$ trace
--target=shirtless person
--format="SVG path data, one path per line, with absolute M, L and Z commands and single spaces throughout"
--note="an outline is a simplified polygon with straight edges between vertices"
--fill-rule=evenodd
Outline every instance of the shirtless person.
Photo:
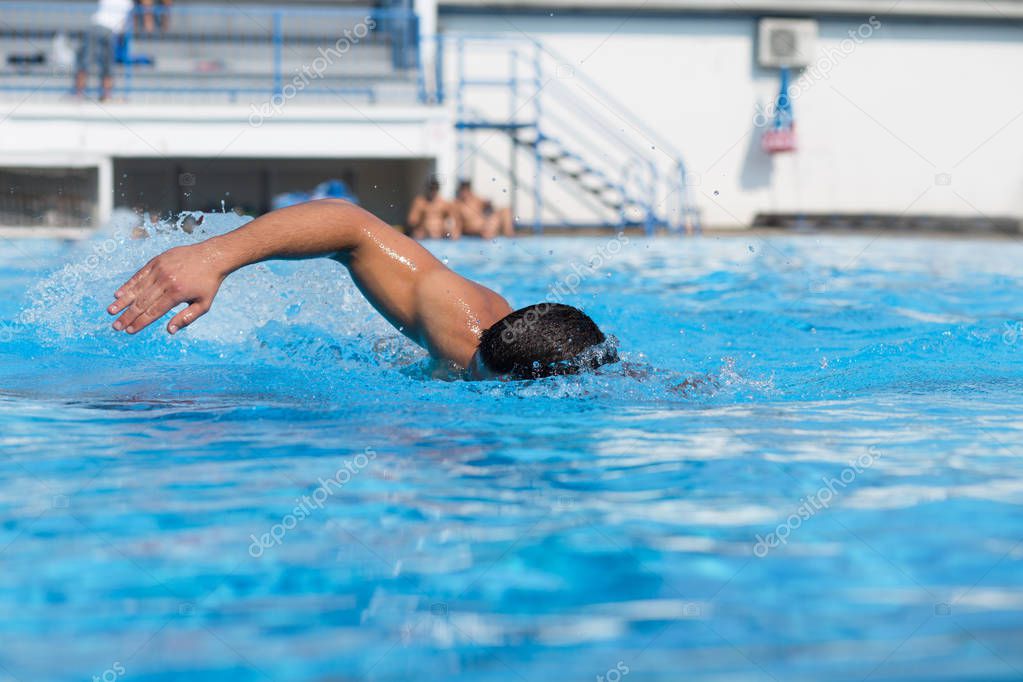
M 462 234 L 479 236 L 485 239 L 491 239 L 499 235 L 507 237 L 514 237 L 514 227 L 510 207 L 496 210 L 490 201 L 478 196 L 473 192 L 469 181 L 464 180 L 459 183 L 455 201 L 455 207 Z
M 435 357 L 467 370 L 468 378 L 531 378 L 576 373 L 581 369 L 619 361 L 616 352 L 593 321 L 577 308 L 545 302 L 513 312 L 506 300 L 495 292 L 450 270 L 419 244 L 357 206 L 341 200 L 326 199 L 293 206 L 269 213 L 231 232 L 191 245 L 173 248 L 151 260 L 115 292 L 109 314 L 121 316 L 112 324 L 115 330 L 136 334 L 179 304 L 189 304 L 168 322 L 167 331 L 173 335 L 209 311 L 224 278 L 246 265 L 272 259 L 332 258 L 345 266 L 364 296 L 392 325 Z
M 414 200 L 407 219 L 408 225 L 412 230 L 412 236 L 416 239 L 450 237 L 457 240 L 461 235 L 460 226 L 455 218 L 452 205 L 440 196 L 440 187 L 438 182 L 434 177 L 426 184 L 424 196 L 417 196 Z

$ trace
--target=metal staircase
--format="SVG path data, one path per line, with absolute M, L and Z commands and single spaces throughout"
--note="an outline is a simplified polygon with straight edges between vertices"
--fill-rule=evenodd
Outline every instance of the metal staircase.
M 640 225 L 649 234 L 659 230 L 695 232 L 700 229 L 699 214 L 690 200 L 682 154 L 588 77 L 576 71 L 569 62 L 535 39 L 461 35 L 445 36 L 438 54 L 438 100 L 444 97 L 443 82 L 455 81 L 456 126 L 459 133 L 458 174 L 470 176 L 469 169 L 483 145 L 488 145 L 496 133 L 508 139 L 507 171 L 513 205 L 527 183 L 533 229 L 539 233 L 546 225 L 620 228 Z M 560 220 L 554 206 L 569 202 L 575 221 Z M 531 183 L 518 170 L 523 157 L 532 164 Z M 454 52 L 454 66 L 444 63 Z M 480 145 L 477 137 L 488 134 Z

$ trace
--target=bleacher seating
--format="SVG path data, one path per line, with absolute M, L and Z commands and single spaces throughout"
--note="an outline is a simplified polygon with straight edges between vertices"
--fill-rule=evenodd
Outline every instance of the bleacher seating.
M 151 65 L 118 63 L 115 72 L 115 98 L 144 103 L 189 102 L 220 102 L 263 103 L 289 83 L 302 83 L 294 97 L 309 101 L 336 99 L 354 102 L 414 102 L 418 95 L 417 23 L 415 15 L 407 9 L 331 4 L 330 9 L 311 3 L 288 5 L 180 2 L 173 5 L 168 31 L 149 34 L 133 28 L 128 37 L 131 61 L 151 61 Z M 72 74 L 54 63 L 54 37 L 63 35 L 75 50 L 89 27 L 96 2 L 0 2 L 0 98 L 62 99 L 70 96 Z M 318 66 L 327 64 L 321 75 L 310 76 Z M 89 84 L 95 88 L 96 78 L 92 74 Z M 334 50 L 329 60 L 321 56 Z

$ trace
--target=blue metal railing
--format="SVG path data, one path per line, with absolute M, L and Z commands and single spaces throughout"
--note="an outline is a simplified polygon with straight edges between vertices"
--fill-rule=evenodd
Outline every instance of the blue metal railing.
M 421 67 L 418 18 L 407 2 L 399 1 L 390 6 L 328 8 L 287 6 L 281 7 L 236 4 L 174 5 L 169 13 L 166 30 L 143 31 L 140 10 L 126 23 L 114 70 L 114 98 L 136 101 L 245 101 L 265 104 L 270 98 L 359 96 L 374 101 L 385 82 L 388 92 L 413 102 L 421 96 Z M 9 93 L 39 97 L 70 94 L 76 67 L 74 53 L 90 31 L 97 3 L 0 1 L 0 96 Z M 90 65 L 90 92 L 97 92 L 96 65 Z
M 595 81 L 570 66 L 571 62 L 532 37 L 455 34 L 440 37 L 437 61 L 441 73 L 445 50 L 455 50 L 458 55 L 454 70 L 457 124 L 460 131 L 459 168 L 469 161 L 465 139 L 473 130 L 502 130 L 512 137 L 514 147 L 531 149 L 535 166 L 532 193 L 534 230 L 543 228 L 546 197 L 559 174 L 568 176 L 584 190 L 594 194 L 605 209 L 594 213 L 595 221 L 612 226 L 641 224 L 649 233 L 659 228 L 699 230 L 699 215 L 690 198 L 685 164 L 681 152 Z M 444 100 L 444 79 L 438 76 L 436 98 Z M 511 110 L 497 103 L 510 92 Z M 508 56 L 512 66 L 502 71 L 503 58 L 494 54 Z M 532 130 L 530 140 L 523 140 L 524 129 Z M 544 165 L 552 165 L 555 175 L 545 171 Z M 514 169 L 514 151 L 509 162 Z M 511 172 L 513 188 L 517 178 Z

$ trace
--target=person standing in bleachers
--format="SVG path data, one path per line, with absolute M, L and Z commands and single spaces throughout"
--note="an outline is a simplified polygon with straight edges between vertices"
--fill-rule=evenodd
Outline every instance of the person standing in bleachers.
M 87 86 L 89 66 L 93 64 L 98 66 L 101 83 L 101 92 L 100 101 L 108 100 L 113 87 L 113 70 L 118 42 L 127 29 L 134 6 L 132 0 L 99 0 L 97 9 L 92 18 L 92 24 L 78 52 L 75 81 L 75 91 L 78 96 L 83 97 Z
M 161 32 L 166 32 L 169 22 L 169 17 L 172 0 L 134 0 L 135 4 L 139 8 L 136 17 L 137 23 L 137 27 L 143 30 L 147 33 L 153 33 L 158 24 Z M 154 7 L 159 3 L 159 8 Z

